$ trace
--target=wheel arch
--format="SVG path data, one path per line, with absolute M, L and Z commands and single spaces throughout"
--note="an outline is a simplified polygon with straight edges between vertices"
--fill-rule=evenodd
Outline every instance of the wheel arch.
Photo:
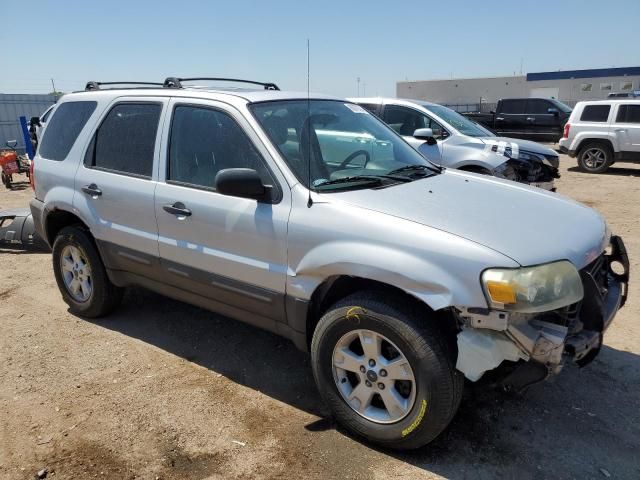
M 611 150 L 612 154 L 615 154 L 615 148 L 613 143 L 611 139 L 607 137 L 586 137 L 581 139 L 580 139 L 575 149 L 578 154 L 579 155 L 584 147 L 589 144 L 594 143 L 602 144 L 606 146 Z
M 46 235 L 46 239 L 49 245 L 53 245 L 58 232 L 65 227 L 73 225 L 79 225 L 89 231 L 88 226 L 82 221 L 80 217 L 64 209 L 54 209 L 46 215 L 44 223 L 44 230 Z
M 307 311 L 305 326 L 307 348 L 309 347 L 316 327 L 320 319 L 330 306 L 354 293 L 364 291 L 374 292 L 392 297 L 394 301 L 402 302 L 410 305 L 418 311 L 423 312 L 425 316 L 440 318 L 444 317 L 451 318 L 448 310 L 435 311 L 426 301 L 403 289 L 387 283 L 369 278 L 347 275 L 334 275 L 327 278 L 315 288 L 311 296 Z M 455 322 L 437 322 L 443 325 L 443 328 L 455 328 Z

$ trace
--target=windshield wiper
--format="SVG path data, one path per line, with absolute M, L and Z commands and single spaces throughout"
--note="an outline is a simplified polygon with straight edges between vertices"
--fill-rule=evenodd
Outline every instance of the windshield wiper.
M 408 182 L 412 180 L 408 177 L 396 176 L 387 174 L 383 175 L 354 175 L 325 181 L 315 186 L 315 188 L 323 187 L 329 185 L 333 185 L 345 183 L 357 182 L 367 184 L 378 185 L 382 184 L 384 179 L 389 179 L 397 181 Z
M 400 173 L 424 173 L 425 170 L 429 170 L 433 172 L 433 167 L 426 165 L 407 165 L 394 170 L 387 173 L 387 175 L 392 175 Z M 441 171 L 442 171 L 442 167 L 436 167 Z

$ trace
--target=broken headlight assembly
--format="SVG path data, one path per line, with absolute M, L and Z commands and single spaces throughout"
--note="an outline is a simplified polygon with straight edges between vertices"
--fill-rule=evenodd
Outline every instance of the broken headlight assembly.
M 485 270 L 481 276 L 481 281 L 484 292 L 490 307 L 501 310 L 525 313 L 536 313 L 554 310 L 579 302 L 584 294 L 582 281 L 579 272 L 569 261 L 560 261 L 531 267 L 526 267 L 515 269 L 504 269 L 498 268 Z

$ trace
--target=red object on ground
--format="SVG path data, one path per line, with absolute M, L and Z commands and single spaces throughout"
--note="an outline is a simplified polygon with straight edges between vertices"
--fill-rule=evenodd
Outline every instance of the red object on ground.
M 19 172 L 17 157 L 17 153 L 10 151 L 8 152 L 0 152 L 0 167 L 2 168 L 2 172 L 6 175 L 10 175 L 15 174 Z

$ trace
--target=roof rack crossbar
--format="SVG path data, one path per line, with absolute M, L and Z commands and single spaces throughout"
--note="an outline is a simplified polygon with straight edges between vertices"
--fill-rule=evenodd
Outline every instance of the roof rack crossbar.
M 155 86 L 162 86 L 164 83 L 152 82 L 137 82 L 133 81 L 113 82 L 102 82 L 88 81 L 85 87 L 85 91 L 100 90 L 101 86 L 122 85 L 132 85 Z
M 182 82 L 189 81 L 198 81 L 202 80 L 209 81 L 222 81 L 244 83 L 263 86 L 265 90 L 280 90 L 278 86 L 274 83 L 266 82 L 268 83 L 248 80 L 231 78 L 205 77 L 184 78 L 168 77 L 164 83 L 164 87 L 169 88 L 183 88 Z

